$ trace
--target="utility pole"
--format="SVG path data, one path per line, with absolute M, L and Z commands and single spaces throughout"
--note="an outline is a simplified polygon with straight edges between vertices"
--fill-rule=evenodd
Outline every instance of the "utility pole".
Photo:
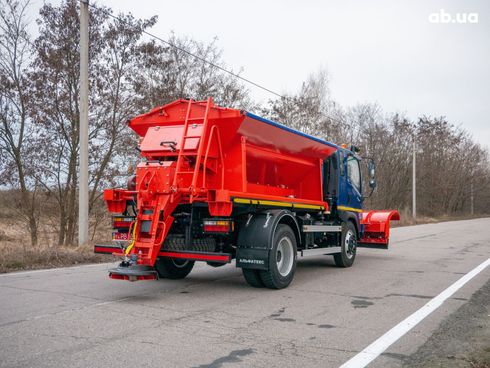
M 415 137 L 414 135 L 413 142 L 413 162 L 412 166 L 413 171 L 412 176 L 412 214 L 414 219 L 416 219 L 416 154 L 417 146 Z
M 78 241 L 79 245 L 87 244 L 88 238 L 88 59 L 89 37 L 89 19 L 88 0 L 80 0 L 80 94 L 79 139 L 80 145 L 79 150 L 80 156 L 79 165 L 79 228 Z

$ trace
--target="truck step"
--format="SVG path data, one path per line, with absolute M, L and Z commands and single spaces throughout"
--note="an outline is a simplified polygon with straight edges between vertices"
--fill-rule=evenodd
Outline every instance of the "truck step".
M 332 254 L 341 253 L 341 247 L 339 246 L 337 247 L 316 248 L 301 250 L 299 250 L 298 253 L 301 257 L 313 255 L 327 255 Z

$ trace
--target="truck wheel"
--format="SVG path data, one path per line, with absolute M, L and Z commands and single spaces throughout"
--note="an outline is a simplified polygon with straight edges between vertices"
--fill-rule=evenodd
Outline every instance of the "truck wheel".
M 280 223 L 276 229 L 273 240 L 272 249 L 270 250 L 269 263 L 269 270 L 265 271 L 260 271 L 260 276 L 263 283 L 267 288 L 275 289 L 279 289 L 287 287 L 293 279 L 296 268 L 297 248 L 295 235 L 289 226 Z
M 246 269 L 242 268 L 242 272 L 245 279 L 248 284 L 253 287 L 260 288 L 264 287 L 264 284 L 261 279 L 259 271 L 254 269 Z
M 342 228 L 341 241 L 341 253 L 335 254 L 334 259 L 336 266 L 341 267 L 351 267 L 353 264 L 355 259 L 357 246 L 357 233 L 354 224 L 348 220 Z
M 191 271 L 194 265 L 194 261 L 191 261 L 183 259 L 179 259 L 163 257 L 156 260 L 155 266 L 154 266 L 160 278 L 175 279 L 182 279 L 186 277 Z
M 208 265 L 215 268 L 221 267 L 227 264 L 225 263 L 209 261 L 205 263 L 207 263 L 207 265 Z

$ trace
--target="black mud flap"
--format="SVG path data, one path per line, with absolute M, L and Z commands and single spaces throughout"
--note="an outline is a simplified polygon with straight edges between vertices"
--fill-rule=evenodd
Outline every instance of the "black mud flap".
M 273 209 L 275 210 L 264 210 L 263 212 L 250 215 L 246 222 L 241 226 L 238 238 L 237 245 L 236 266 L 243 268 L 265 270 L 269 270 L 269 257 L 272 246 L 274 233 L 277 226 L 281 220 L 287 218 L 293 225 L 298 233 L 299 233 L 299 227 L 294 217 L 294 214 L 287 210 Z
M 251 269 L 268 270 L 269 251 L 268 249 L 248 248 L 238 248 L 236 258 L 236 267 Z

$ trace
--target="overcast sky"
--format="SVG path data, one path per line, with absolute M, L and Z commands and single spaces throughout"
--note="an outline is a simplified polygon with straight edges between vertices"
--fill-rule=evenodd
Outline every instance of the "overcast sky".
M 391 0 L 348 1 L 344 0 L 189 0 L 183 1 L 129 0 L 99 0 L 95 3 L 108 5 L 115 11 L 131 12 L 138 17 L 159 16 L 159 22 L 151 31 L 162 37 L 168 37 L 171 31 L 207 42 L 217 36 L 219 45 L 224 51 L 224 61 L 234 69 L 244 68 L 243 76 L 281 93 L 296 91 L 308 74 L 322 67 L 327 69 L 331 78 L 331 90 L 333 98 L 345 106 L 361 102 L 378 102 L 386 112 L 404 112 L 413 119 L 424 114 L 434 116 L 445 115 L 452 122 L 470 131 L 476 140 L 490 149 L 490 1 L 462 0 L 397 1 Z M 458 12 L 462 21 L 466 13 L 467 23 L 431 23 L 428 18 L 445 21 L 448 16 L 441 16 L 441 10 L 455 19 Z M 252 96 L 258 100 L 265 100 L 274 96 L 250 86 Z M 33 0 L 33 12 L 41 6 L 43 0 Z M 475 23 L 475 15 L 469 13 L 477 13 L 479 23 Z

